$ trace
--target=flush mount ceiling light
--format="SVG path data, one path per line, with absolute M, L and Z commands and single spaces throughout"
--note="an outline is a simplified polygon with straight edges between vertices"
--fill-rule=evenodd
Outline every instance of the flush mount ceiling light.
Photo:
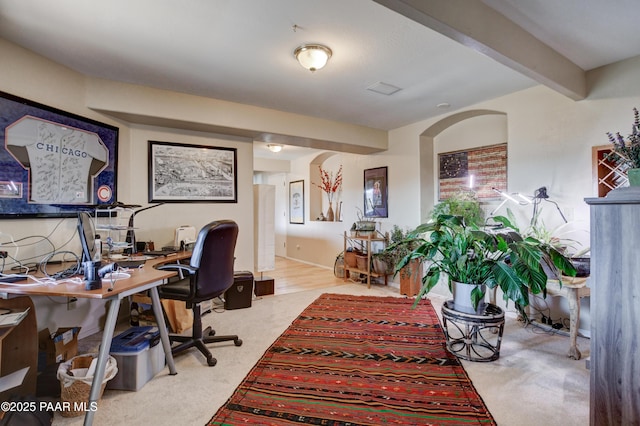
M 276 144 L 267 144 L 267 148 L 271 151 L 275 153 L 280 152 L 282 149 L 282 145 Z
M 317 44 L 305 44 L 296 48 L 294 52 L 294 56 L 303 67 L 313 72 L 322 68 L 325 66 L 328 60 L 332 55 L 331 49 L 323 45 Z

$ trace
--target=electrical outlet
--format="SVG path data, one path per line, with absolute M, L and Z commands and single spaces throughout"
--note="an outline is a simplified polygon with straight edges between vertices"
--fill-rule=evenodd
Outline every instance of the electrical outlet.
M 73 297 L 69 297 L 67 301 L 67 310 L 72 310 L 76 309 L 77 298 Z

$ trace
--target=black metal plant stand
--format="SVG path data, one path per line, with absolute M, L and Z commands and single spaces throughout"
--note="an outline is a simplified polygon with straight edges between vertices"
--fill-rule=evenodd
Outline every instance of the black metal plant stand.
M 444 303 L 442 307 L 443 327 L 449 352 L 462 359 L 478 362 L 488 362 L 498 359 L 504 326 L 504 311 L 496 305 L 488 303 L 482 303 L 476 313 L 467 313 L 455 310 L 453 300 L 449 300 Z

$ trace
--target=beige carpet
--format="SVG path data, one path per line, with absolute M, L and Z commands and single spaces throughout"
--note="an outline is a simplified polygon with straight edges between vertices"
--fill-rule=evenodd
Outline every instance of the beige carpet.
M 219 334 L 239 334 L 245 344 L 236 348 L 232 342 L 211 345 L 219 364 L 209 368 L 199 352 L 193 350 L 175 358 L 178 375 L 169 377 L 167 367 L 138 392 L 106 390 L 93 423 L 98 426 L 143 424 L 166 425 L 204 425 L 225 401 L 264 352 L 300 312 L 324 292 L 375 295 L 398 295 L 398 290 L 392 287 L 374 286 L 370 289 L 361 284 L 346 284 L 341 286 L 266 297 L 254 300 L 251 308 L 210 313 L 203 318 L 205 325 L 212 324 Z M 584 362 L 567 359 L 568 337 L 551 335 L 531 327 L 524 328 L 513 316 L 507 315 L 500 357 L 497 361 L 486 363 L 464 362 L 465 369 L 499 425 L 512 426 L 543 425 L 582 426 L 589 423 L 589 373 Z M 56 413 L 53 425 L 81 425 L 83 417 L 65 418 Z M 587 339 L 579 338 L 579 344 L 584 356 L 588 356 L 589 343 Z M 444 299 L 431 297 L 438 312 Z

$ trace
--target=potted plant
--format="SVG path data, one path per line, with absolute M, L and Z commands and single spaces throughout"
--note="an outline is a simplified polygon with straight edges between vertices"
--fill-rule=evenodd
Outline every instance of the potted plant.
M 431 218 L 434 219 L 441 215 L 463 216 L 466 224 L 474 224 L 481 227 L 484 224 L 485 216 L 475 192 L 470 190 L 462 190 L 455 193 L 448 198 L 441 201 L 435 205 L 431 213 Z
M 411 297 L 416 295 L 420 289 L 421 277 L 421 260 L 415 259 L 408 263 L 402 268 L 396 270 L 396 265 L 416 248 L 417 242 L 415 239 L 409 238 L 409 233 L 398 226 L 394 225 L 388 239 L 390 243 L 382 253 L 373 256 L 381 257 L 387 264 L 388 270 L 394 273 L 394 277 L 399 275 L 400 279 L 400 293 Z
M 360 208 L 356 207 L 357 213 L 357 222 L 355 223 L 356 229 L 356 234 L 359 236 L 366 236 L 375 232 L 376 228 L 376 223 L 374 219 L 366 217 L 365 216 Z
M 609 154 L 615 162 L 624 164 L 629 181 L 630 186 L 640 186 L 640 114 L 637 108 L 634 108 L 634 121 L 632 125 L 632 131 L 626 141 L 619 132 L 615 134 L 607 133 L 609 140 L 613 146 L 613 151 Z
M 580 230 L 573 228 L 572 222 L 565 222 L 555 227 L 549 228 L 541 218 L 542 209 L 539 209 L 533 216 L 530 223 L 522 232 L 514 225 L 516 222 L 515 217 L 510 209 L 507 209 L 507 214 L 509 221 L 509 226 L 526 237 L 530 236 L 545 244 L 549 245 L 568 258 L 577 270 L 576 276 L 581 277 L 590 275 L 590 258 L 586 255 L 590 251 L 589 247 L 577 250 L 579 243 L 577 240 L 568 238 L 570 234 Z M 553 269 L 553 265 L 547 260 L 548 268 L 545 266 L 545 271 L 550 278 L 557 278 L 559 272 Z
M 462 217 L 449 215 L 438 215 L 434 221 L 420 225 L 408 235 L 408 239 L 415 241 L 418 246 L 395 266 L 397 272 L 414 259 L 429 263 L 426 274 L 422 278 L 422 285 L 415 304 L 436 285 L 443 275 L 454 295 L 454 309 L 475 312 L 484 298 L 486 287 L 493 288 L 500 287 L 507 302 L 511 300 L 524 319 L 528 319 L 525 310 L 529 303 L 529 292 L 536 294 L 544 292 L 546 288 L 547 276 L 543 269 L 544 259 L 549 259 L 557 269 L 567 276 L 574 276 L 576 272 L 570 261 L 562 254 L 552 247 L 532 237 L 522 237 L 515 229 L 498 233 L 487 232 L 474 225 L 467 225 Z M 503 223 L 507 228 L 514 229 L 507 218 L 500 216 L 493 218 L 498 222 Z M 460 289 L 466 295 L 466 299 L 457 297 Z M 454 290 L 454 285 L 460 288 Z

